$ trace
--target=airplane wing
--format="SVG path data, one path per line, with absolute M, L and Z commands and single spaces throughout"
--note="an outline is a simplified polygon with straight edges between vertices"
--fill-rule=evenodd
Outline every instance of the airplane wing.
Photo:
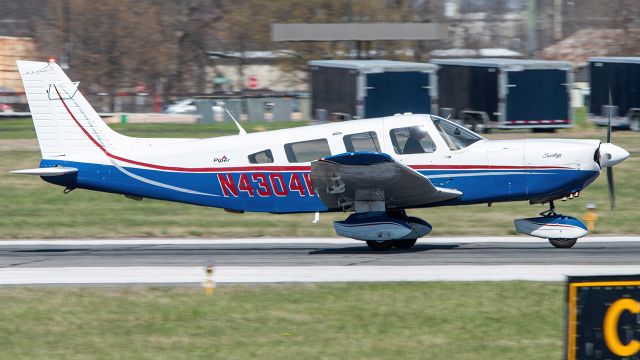
M 384 153 L 362 152 L 355 152 L 336 155 L 317 160 L 311 163 L 311 177 L 312 185 L 323 202 L 329 209 L 347 208 L 353 205 L 354 201 L 384 201 L 387 208 L 402 208 L 413 207 L 450 200 L 462 196 L 462 192 L 454 189 L 435 187 L 429 179 L 412 169 L 395 161 L 392 157 Z

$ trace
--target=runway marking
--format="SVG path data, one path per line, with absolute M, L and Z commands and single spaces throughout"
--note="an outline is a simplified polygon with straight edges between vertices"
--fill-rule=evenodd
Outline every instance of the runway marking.
M 327 244 L 365 246 L 364 242 L 345 238 L 276 238 L 266 237 L 264 238 L 200 239 L 153 238 L 127 239 L 58 239 L 14 240 L 0 240 L 0 246 L 48 246 L 53 245 L 70 246 L 93 245 L 248 245 L 271 244 Z M 454 243 L 461 244 L 484 243 L 546 243 L 548 240 L 524 236 L 488 236 L 486 237 L 427 237 L 419 240 L 417 244 L 450 244 Z M 629 236 L 593 236 L 579 239 L 577 243 L 616 242 L 640 242 L 640 236 L 631 235 Z
M 224 266 L 216 267 L 213 280 L 218 283 L 268 283 L 351 282 L 386 282 L 409 281 L 425 282 L 434 281 L 508 281 L 517 280 L 540 281 L 564 281 L 567 275 L 582 275 L 635 274 L 640 273 L 640 265 L 552 265 L 505 265 L 483 266 L 447 265 L 443 266 L 359 266 L 355 267 L 339 266 L 277 266 L 255 267 Z M 67 267 L 63 268 L 0 268 L 0 285 L 63 284 L 193 284 L 201 283 L 205 278 L 204 267 Z

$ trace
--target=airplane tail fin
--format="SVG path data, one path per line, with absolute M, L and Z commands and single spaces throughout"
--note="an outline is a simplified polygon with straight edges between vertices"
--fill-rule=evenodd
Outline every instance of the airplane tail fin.
M 106 150 L 126 141 L 127 137 L 119 134 L 110 129 L 88 102 L 78 89 L 78 84 L 71 81 L 56 62 L 44 62 L 22 61 L 18 60 L 17 64 L 23 83 L 33 120 L 43 159 L 49 159 L 63 156 L 82 155 L 92 155 L 103 156 Z

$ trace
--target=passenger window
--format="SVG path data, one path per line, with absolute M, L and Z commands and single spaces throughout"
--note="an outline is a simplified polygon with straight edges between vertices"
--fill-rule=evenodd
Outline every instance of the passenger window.
M 253 164 L 269 163 L 273 163 L 274 159 L 271 150 L 268 149 L 266 150 L 248 155 L 249 162 Z
M 375 132 L 363 132 L 365 133 L 360 133 L 348 135 L 344 136 L 343 139 L 347 152 L 367 151 L 372 152 L 380 152 L 380 148 L 378 140 Z
M 318 139 L 314 140 L 285 144 L 284 146 L 286 155 L 289 162 L 296 163 L 308 162 L 331 155 L 331 153 L 327 139 Z
M 398 154 L 410 154 L 431 153 L 435 151 L 436 147 L 433 141 L 424 127 L 420 126 L 392 129 L 390 133 L 391 140 L 394 147 L 394 151 Z

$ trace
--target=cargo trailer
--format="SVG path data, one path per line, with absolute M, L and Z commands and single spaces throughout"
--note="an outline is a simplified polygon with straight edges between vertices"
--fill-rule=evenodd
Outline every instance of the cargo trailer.
M 570 97 L 573 80 L 572 64 L 568 62 L 535 60 L 488 58 L 490 59 L 471 59 L 434 59 L 430 62 L 439 66 L 438 74 L 438 96 L 439 114 L 444 117 L 449 117 L 475 131 L 487 131 L 491 129 L 531 128 L 541 130 L 551 130 L 573 126 L 573 120 Z
M 321 120 L 382 117 L 402 113 L 435 113 L 437 109 L 437 90 L 436 65 L 422 63 L 380 60 L 319 60 L 309 62 L 310 70 L 312 113 L 314 119 Z
M 589 69 L 590 97 L 589 110 L 589 119 L 595 124 L 604 126 L 608 124 L 609 113 L 611 113 L 612 126 L 620 128 L 629 128 L 634 131 L 640 131 L 640 57 L 596 57 L 588 59 Z M 609 103 L 609 93 L 611 93 L 611 103 Z

